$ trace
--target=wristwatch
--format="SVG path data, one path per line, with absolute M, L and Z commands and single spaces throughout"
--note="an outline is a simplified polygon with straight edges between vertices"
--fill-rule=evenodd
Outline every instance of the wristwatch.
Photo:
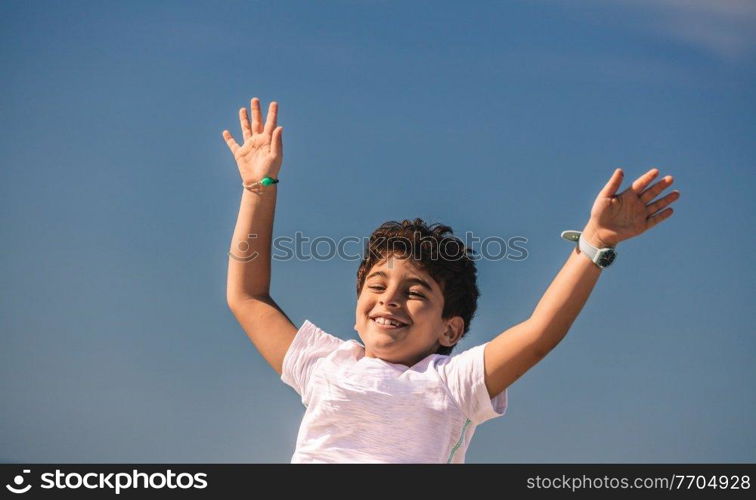
M 581 231 L 570 230 L 561 232 L 561 237 L 566 240 L 576 242 L 580 252 L 584 254 L 601 269 L 603 269 L 611 265 L 615 260 L 617 253 L 615 249 L 611 247 L 601 248 L 600 249 L 593 246 L 584 239 Z

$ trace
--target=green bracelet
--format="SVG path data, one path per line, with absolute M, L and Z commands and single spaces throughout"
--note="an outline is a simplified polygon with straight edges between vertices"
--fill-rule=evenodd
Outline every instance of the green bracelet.
M 267 186 L 278 183 L 280 179 L 275 179 L 269 176 L 265 176 L 259 181 L 254 182 L 248 185 L 242 184 L 245 189 L 250 189 L 257 185 Z

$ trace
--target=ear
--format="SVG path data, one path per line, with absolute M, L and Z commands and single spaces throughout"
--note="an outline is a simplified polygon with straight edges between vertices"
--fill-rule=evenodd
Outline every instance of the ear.
M 464 327 L 464 320 L 459 316 L 455 316 L 448 320 L 447 319 L 446 329 L 438 340 L 440 344 L 446 347 L 452 347 L 459 341 L 463 333 Z

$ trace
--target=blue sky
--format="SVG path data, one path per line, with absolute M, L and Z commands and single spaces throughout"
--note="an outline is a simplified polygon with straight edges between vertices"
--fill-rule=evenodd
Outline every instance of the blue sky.
M 585 226 L 594 198 L 616 167 L 625 169 L 627 182 L 653 167 L 673 176 L 682 195 L 672 217 L 644 235 L 619 245 L 617 262 L 604 274 L 563 343 L 510 388 L 507 415 L 479 426 L 467 455 L 467 462 L 752 462 L 756 460 L 755 321 L 754 237 L 756 50 L 756 7 L 746 1 L 662 0 L 461 2 L 397 1 L 260 2 L 25 2 L 0 2 L 1 118 L 0 237 L 3 242 L 0 371 L 0 461 L 11 462 L 289 462 L 304 409 L 298 397 L 260 357 L 225 305 L 227 252 L 241 198 L 240 176 L 220 132 L 227 128 L 239 139 L 238 109 L 255 96 L 279 102 L 284 148 L 274 236 L 364 237 L 385 220 L 420 217 L 452 226 L 457 234 L 527 238 L 527 259 L 479 261 L 480 307 L 462 349 L 481 343 L 527 318 L 572 249 L 559 232 Z M 307 318 L 334 335 L 353 339 L 355 259 L 274 261 L 271 294 L 298 326 Z

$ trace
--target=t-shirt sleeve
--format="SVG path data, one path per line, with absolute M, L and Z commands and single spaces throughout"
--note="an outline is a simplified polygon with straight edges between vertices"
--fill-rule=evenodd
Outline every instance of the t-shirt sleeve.
M 339 347 L 344 341 L 325 332 L 306 319 L 295 336 L 284 357 L 282 368 L 281 380 L 295 390 L 303 398 L 312 373 L 318 361 Z
M 447 385 L 451 396 L 469 419 L 476 425 L 504 414 L 507 407 L 507 388 L 493 398 L 489 398 L 488 391 L 485 384 L 484 361 L 485 343 L 469 349 L 448 359 L 439 365 L 439 373 Z

